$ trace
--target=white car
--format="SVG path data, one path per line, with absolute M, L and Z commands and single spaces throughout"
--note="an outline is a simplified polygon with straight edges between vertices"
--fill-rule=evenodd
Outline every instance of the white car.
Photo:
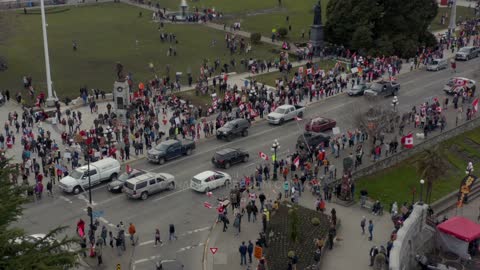
M 191 179 L 190 186 L 193 190 L 200 192 L 207 192 L 214 189 L 219 187 L 228 185 L 231 181 L 231 176 L 226 173 L 218 171 L 206 171 L 196 175 Z

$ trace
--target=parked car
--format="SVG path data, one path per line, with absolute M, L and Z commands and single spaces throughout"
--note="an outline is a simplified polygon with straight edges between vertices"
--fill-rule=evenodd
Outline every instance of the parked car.
M 335 127 L 336 125 L 336 121 L 328 118 L 318 117 L 314 118 L 308 122 L 305 126 L 305 130 L 308 132 L 323 132 L 331 129 Z
M 475 91 L 476 85 L 476 81 L 467 78 L 461 77 L 452 77 L 454 78 L 449 79 L 445 86 L 444 85 L 443 91 L 451 95 L 457 94 L 462 95 L 463 91 L 467 91 L 472 90 L 470 91 Z
M 448 68 L 449 63 L 448 60 L 449 59 L 434 59 L 429 63 L 427 65 L 427 71 L 439 71 L 439 70 Z
M 128 173 L 126 172 L 122 174 L 115 180 L 109 183 L 108 183 L 107 187 L 110 192 L 112 192 L 116 193 L 121 192 L 125 182 L 129 179 L 131 179 L 143 174 L 147 173 L 146 171 L 135 169 L 132 170 L 132 171 Z
M 148 150 L 147 157 L 148 160 L 156 163 L 163 164 L 168 160 L 174 159 L 179 157 L 183 155 L 190 155 L 195 148 L 195 142 L 192 140 L 183 139 L 175 140 L 170 139 L 163 142 Z
M 205 171 L 194 176 L 191 180 L 190 187 L 194 190 L 200 192 L 207 192 L 222 186 L 226 186 L 230 183 L 232 178 L 229 174 L 223 172 L 217 171 Z
M 366 84 L 357 84 L 352 88 L 349 90 L 348 90 L 347 94 L 350 96 L 356 96 L 363 95 L 365 90 L 368 88 Z
M 175 189 L 175 179 L 173 175 L 165 173 L 146 173 L 133 178 L 127 180 L 124 185 L 124 191 L 127 197 L 135 199 L 141 198 L 143 200 L 147 200 L 148 196 L 159 192 L 165 190 L 171 190 Z
M 281 105 L 272 112 L 267 116 L 268 122 L 271 124 L 282 124 L 286 121 L 292 120 L 293 119 L 297 117 L 301 118 L 303 116 L 305 108 L 303 106 L 295 105 Z
M 65 177 L 60 180 L 59 186 L 64 192 L 78 194 L 83 190 L 87 189 L 91 186 L 97 185 L 103 182 L 108 180 L 112 181 L 116 180 L 120 172 L 120 164 L 117 159 L 110 158 L 106 158 L 90 164 L 90 171 L 87 165 L 82 166 L 72 171 L 69 175 Z M 89 176 L 90 178 L 90 185 L 89 182 Z
M 228 122 L 225 125 L 218 129 L 216 135 L 217 139 L 221 139 L 225 138 L 228 142 L 229 141 L 235 136 L 236 136 L 240 135 L 244 137 L 248 135 L 248 130 L 250 127 L 250 122 L 247 120 L 243 118 L 239 118 Z
M 212 163 L 217 167 L 225 168 L 226 169 L 230 168 L 231 165 L 242 162 L 247 162 L 249 158 L 249 156 L 248 152 L 238 149 L 231 148 L 227 148 L 216 152 L 212 158 Z
M 480 54 L 480 47 L 476 46 L 466 46 L 466 47 L 459 48 L 461 49 L 455 54 L 455 59 L 458 60 L 464 60 L 466 61 L 479 56 Z
M 330 136 L 326 134 L 322 133 L 317 133 L 305 132 L 304 134 L 300 135 L 297 139 L 296 149 L 299 150 L 305 150 L 314 149 L 320 145 L 322 142 L 325 148 L 329 146 Z
M 369 88 L 364 91 L 364 95 L 371 96 L 390 96 L 388 95 L 396 96 L 400 88 L 400 84 L 395 82 L 387 81 L 378 81 L 380 82 L 375 82 L 370 85 Z

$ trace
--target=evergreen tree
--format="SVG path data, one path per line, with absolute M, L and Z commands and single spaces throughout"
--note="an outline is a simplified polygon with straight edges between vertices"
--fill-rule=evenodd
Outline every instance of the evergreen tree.
M 21 229 L 14 226 L 14 223 L 22 213 L 23 209 L 22 205 L 27 201 L 25 189 L 15 185 L 11 182 L 10 177 L 12 171 L 9 167 L 8 161 L 0 161 L 0 256 L 0 269 L 25 269 L 46 270 L 67 269 L 77 265 L 77 257 L 78 251 L 74 251 L 78 246 L 78 241 L 74 238 L 65 237 L 58 239 L 58 234 L 63 231 L 66 227 L 59 227 L 47 233 L 45 237 L 41 239 L 37 239 L 30 237 Z

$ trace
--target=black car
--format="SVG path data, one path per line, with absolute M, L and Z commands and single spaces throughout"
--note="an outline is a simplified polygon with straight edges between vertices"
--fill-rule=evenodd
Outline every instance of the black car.
M 121 192 L 124 184 L 126 180 L 131 179 L 138 176 L 146 173 L 146 171 L 135 169 L 133 169 L 130 173 L 124 172 L 126 173 L 121 174 L 117 179 L 109 183 L 107 187 L 110 192 Z
M 299 136 L 297 140 L 296 149 L 299 150 L 305 150 L 314 149 L 320 145 L 322 142 L 324 147 L 328 147 L 329 146 L 330 136 L 326 134 L 322 133 L 317 133 L 305 132 L 304 134 Z
M 227 148 L 219 151 L 215 153 L 214 157 L 212 157 L 212 163 L 217 167 L 219 167 L 227 169 L 232 165 L 236 163 L 245 162 L 247 162 L 249 158 L 249 154 L 247 152 L 237 149 L 231 148 Z
M 356 96 L 363 95 L 365 90 L 367 89 L 367 85 L 363 84 L 358 84 L 354 86 L 349 90 L 348 89 L 347 94 L 350 96 Z
M 244 137 L 248 135 L 248 129 L 250 128 L 250 124 L 247 119 L 242 118 L 238 118 L 228 122 L 223 126 L 217 130 L 217 134 L 216 135 L 217 139 L 221 139 L 225 138 L 228 142 L 229 141 L 235 136 L 236 136 L 240 135 Z

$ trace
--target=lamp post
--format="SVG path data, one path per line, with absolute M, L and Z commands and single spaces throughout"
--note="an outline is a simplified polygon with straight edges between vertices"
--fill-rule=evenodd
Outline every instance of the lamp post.
M 422 178 L 420 181 L 420 197 L 419 204 L 422 205 L 423 203 L 423 186 L 425 182 Z
M 271 149 L 274 153 L 274 158 L 272 158 L 273 162 L 273 180 L 277 180 L 277 169 L 278 165 L 277 158 L 277 149 L 281 148 L 280 147 L 280 145 L 277 139 L 275 139 L 272 145 Z
M 450 38 L 455 34 L 456 26 L 456 0 L 453 0 L 451 9 L 449 26 L 448 29 L 448 37 Z
M 91 146 L 93 139 L 87 131 L 86 147 L 86 149 L 87 155 L 86 153 L 87 163 L 88 182 L 89 196 L 89 205 L 87 209 L 88 214 L 90 218 L 90 228 L 93 232 L 93 215 L 92 202 L 91 183 L 90 164 L 90 154 Z
M 111 142 L 113 134 L 113 130 L 109 125 L 106 129 L 107 141 L 108 147 L 108 151 L 110 151 L 111 146 Z

